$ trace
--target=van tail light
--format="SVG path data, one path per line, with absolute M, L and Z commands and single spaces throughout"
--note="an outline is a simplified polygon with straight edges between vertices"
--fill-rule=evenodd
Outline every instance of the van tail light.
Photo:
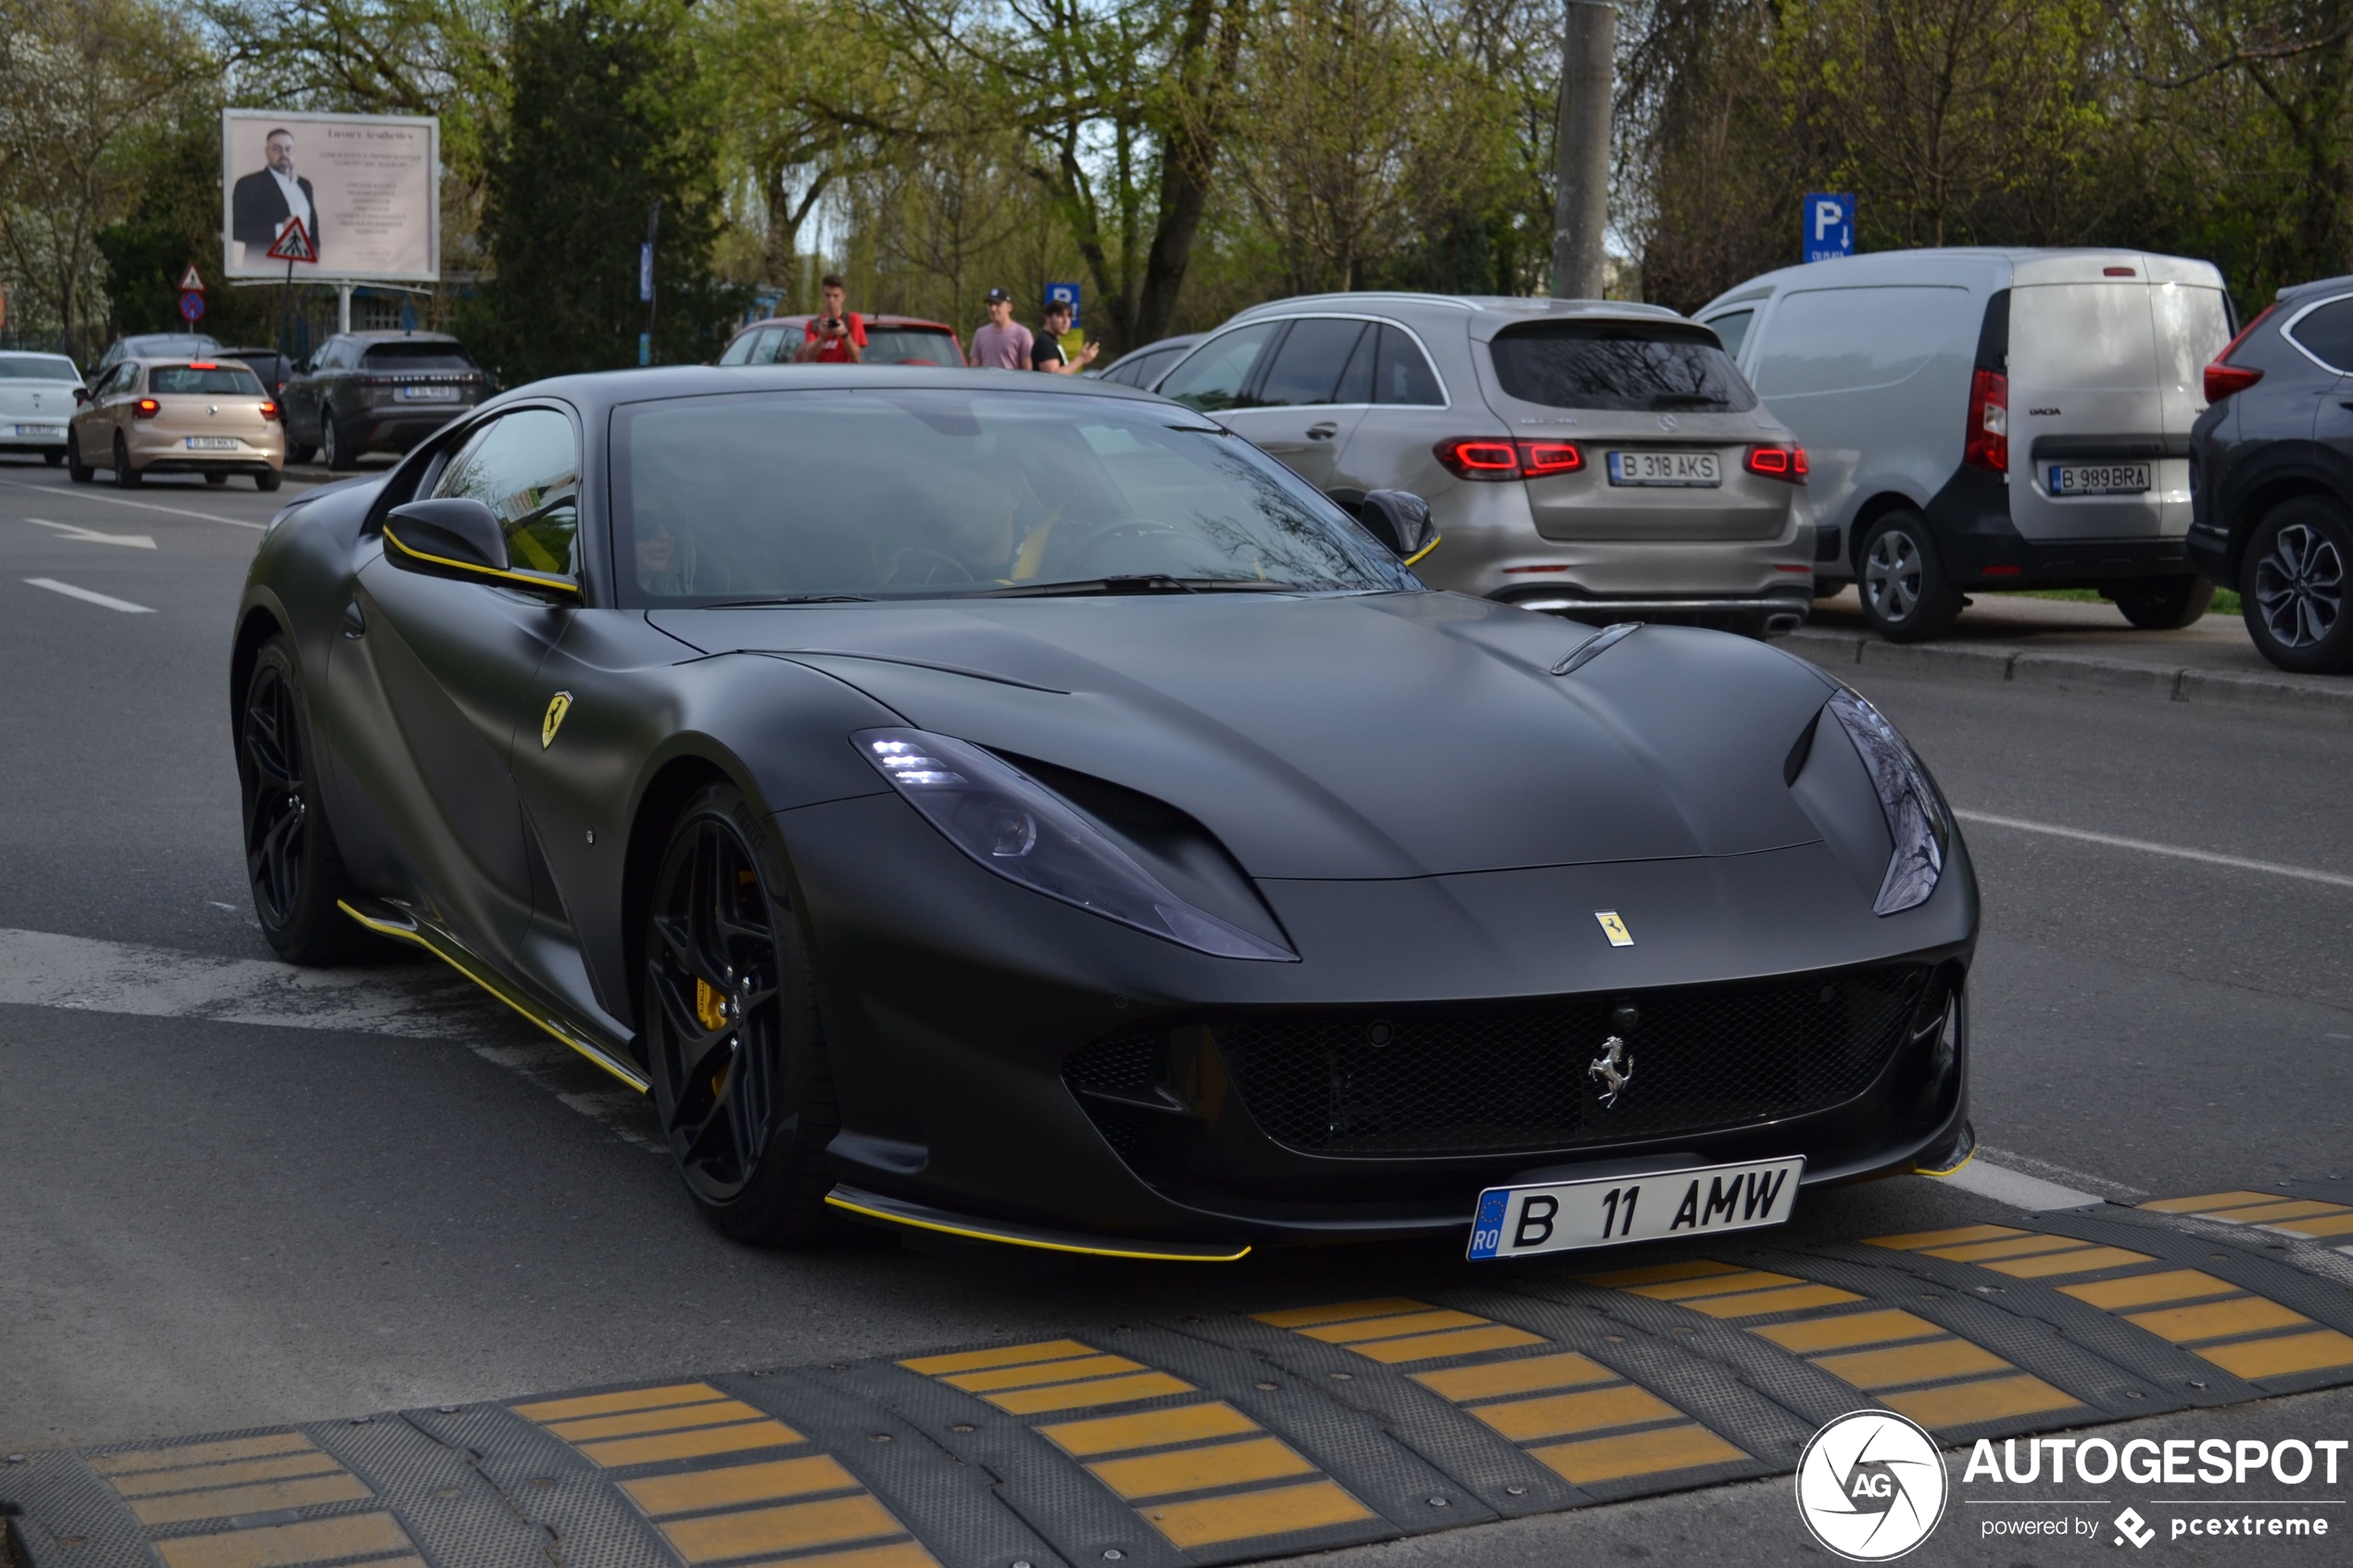
M 1794 445 L 1767 445 L 1749 447 L 1743 465 L 1749 472 L 1795 484 L 1806 484 L 1808 471 L 1807 457 L 1803 446 Z
M 157 399 L 151 397 L 142 397 L 135 403 L 133 410 L 135 418 L 142 420 L 154 418 L 160 411 L 160 405 Z
M 2249 335 L 2278 308 L 2276 301 L 2252 319 L 2204 370 L 2203 388 L 2207 402 L 2211 405 L 2252 386 L 2263 377 L 2262 370 L 2231 365 L 2229 360 Z
M 258 412 L 265 420 L 274 420 L 281 419 L 282 411 L 276 401 L 265 400 L 258 405 Z
M 1973 373 L 1969 400 L 1969 414 L 1963 456 L 1963 462 L 1998 473 L 2007 473 L 2007 377 L 1999 372 L 1980 369 Z
M 1440 462 L 1458 478 L 1473 481 L 1505 481 L 1551 476 L 1582 470 L 1585 462 L 1580 448 L 1571 443 L 1540 440 L 1514 440 L 1492 437 L 1458 437 L 1438 443 L 1432 450 Z

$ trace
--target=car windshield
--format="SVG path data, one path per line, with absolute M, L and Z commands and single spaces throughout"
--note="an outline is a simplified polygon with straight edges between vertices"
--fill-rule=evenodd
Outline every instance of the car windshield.
M 908 388 L 728 395 L 625 405 L 614 411 L 611 445 L 615 529 L 623 603 L 644 605 L 1042 594 L 1296 589 L 1372 591 L 1411 586 L 1414 581 L 1323 495 L 1238 438 L 1180 409 L 1104 396 Z
M 870 327 L 862 362 L 871 365 L 905 364 L 955 366 L 962 362 L 951 335 L 945 331 L 907 326 Z
M 457 343 L 425 341 L 377 343 L 367 347 L 362 359 L 367 369 L 400 371 L 437 370 L 472 370 L 475 367 L 466 351 Z
M 0 353 L 0 380 L 29 380 L 79 384 L 82 379 L 72 361 L 61 356 L 31 354 Z
M 239 364 L 207 364 L 155 368 L 149 374 L 148 391 L 157 395 L 220 395 L 261 397 L 265 392 L 252 370 Z
M 1683 322 L 1559 320 L 1517 327 L 1498 334 L 1491 344 L 1492 361 L 1502 390 L 1514 399 L 1553 408 L 1605 410 L 1746 411 L 1756 407 L 1756 397 L 1708 328 Z

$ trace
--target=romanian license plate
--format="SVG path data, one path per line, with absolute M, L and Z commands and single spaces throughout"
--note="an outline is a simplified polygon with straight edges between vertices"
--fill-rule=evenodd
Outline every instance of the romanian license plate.
M 2145 493 L 2150 487 L 2150 465 L 2130 462 L 2103 464 L 2052 464 L 2048 470 L 2048 490 L 2055 496 L 2133 494 Z
M 1606 454 L 1609 483 L 1615 485 L 1684 487 L 1710 487 L 1721 484 L 1720 458 L 1714 452 L 1667 451 L 1611 451 Z
M 1476 1261 L 1777 1225 L 1790 1219 L 1805 1161 L 1802 1156 L 1780 1160 L 1486 1190 L 1480 1198 L 1467 1255 Z
M 446 401 L 456 400 L 459 395 L 459 388 L 450 386 L 430 385 L 405 385 L 399 388 L 398 395 L 402 400 L 416 401 Z
M 15 434 L 20 437 L 55 437 L 61 438 L 64 433 L 62 427 L 55 426 L 19 423 L 14 426 Z
M 234 437 L 205 437 L 192 436 L 186 438 L 186 448 L 190 450 L 236 450 L 242 444 Z

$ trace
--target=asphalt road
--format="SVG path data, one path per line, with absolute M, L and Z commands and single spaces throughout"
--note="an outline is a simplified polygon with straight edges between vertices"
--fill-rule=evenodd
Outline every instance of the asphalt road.
M 248 912 L 238 838 L 225 671 L 231 616 L 261 524 L 288 495 L 160 481 L 132 492 L 68 486 L 59 470 L 0 463 L 0 1450 L 58 1448 L 1018 1336 L 1145 1318 L 1443 1288 L 1470 1277 L 1449 1250 L 1358 1249 L 1267 1256 L 1201 1272 L 1080 1261 L 872 1235 L 804 1256 L 734 1248 L 698 1225 L 625 1095 L 439 970 L 395 962 L 295 1021 L 271 1022 L 269 954 Z M 2353 1173 L 2353 967 L 2343 935 L 2353 923 L 2353 726 L 2307 716 L 1868 674 L 1863 688 L 1913 738 L 1962 812 L 1984 893 L 1985 935 L 1973 980 L 1976 1117 L 1990 1163 L 2120 1200 Z M 1788 1513 L 1740 1499 L 1780 1482 L 1500 1525 L 1488 1559 L 1470 1532 L 1365 1551 L 1365 1562 L 1546 1561 L 1557 1549 L 1631 1555 L 1655 1517 L 1671 1538 L 1734 1562 L 1797 1555 Z M 1910 1178 L 1809 1197 L 1792 1235 L 1855 1237 L 2007 1217 L 1985 1189 Z M 388 1024 L 349 998 L 393 998 Z M 2334 1424 L 2344 1426 L 2343 1399 L 2312 1395 Z

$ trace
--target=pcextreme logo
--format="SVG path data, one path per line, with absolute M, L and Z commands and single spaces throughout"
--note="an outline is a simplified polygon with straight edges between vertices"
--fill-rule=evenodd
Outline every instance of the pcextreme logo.
M 1903 1416 L 1883 1410 L 1864 1410 L 1835 1419 L 1816 1434 L 1803 1453 L 1796 1474 L 1796 1499 L 1801 1517 L 1818 1541 L 1835 1555 L 1854 1562 L 1879 1562 L 1901 1557 L 1927 1539 L 1943 1517 L 1948 1498 L 1947 1474 L 1936 1445 L 1924 1429 Z

